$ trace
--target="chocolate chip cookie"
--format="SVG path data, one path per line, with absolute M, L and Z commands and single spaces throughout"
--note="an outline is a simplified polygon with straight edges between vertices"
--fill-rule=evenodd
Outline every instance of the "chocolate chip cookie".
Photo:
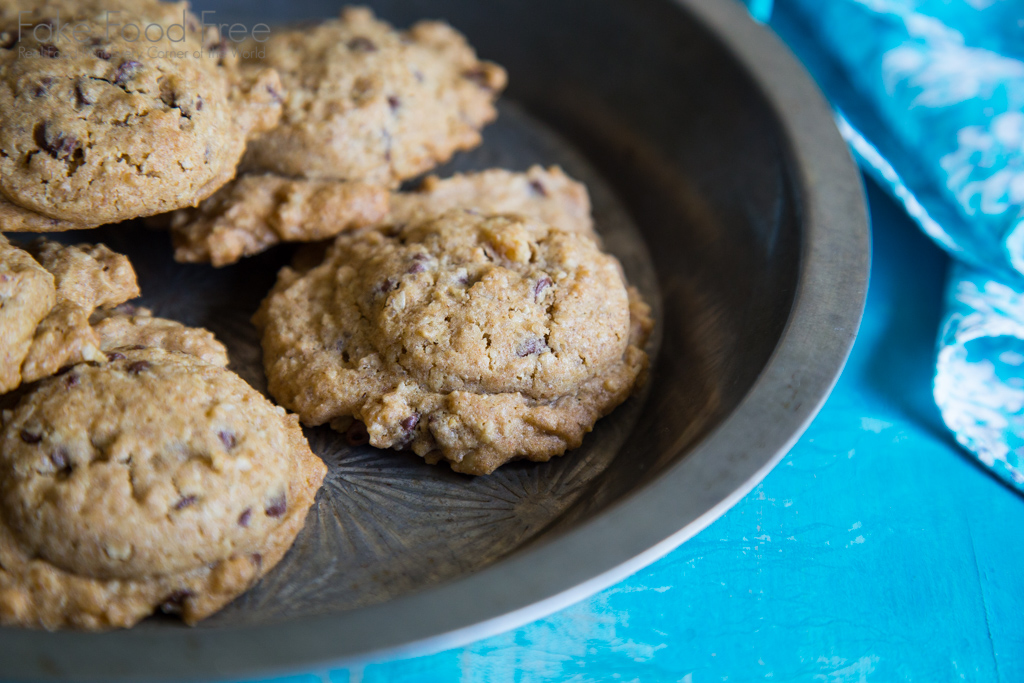
M 626 283 L 618 260 L 601 252 L 593 239 L 520 216 L 485 216 L 457 210 L 404 226 L 339 235 L 323 262 L 305 273 L 286 267 L 253 321 L 260 326 L 270 393 L 310 426 L 328 422 L 341 430 L 355 418 L 366 425 L 372 445 L 383 448 L 411 449 L 431 462 L 447 459 L 456 471 L 482 475 L 515 458 L 544 461 L 578 445 L 595 422 L 629 396 L 645 371 L 647 357 L 642 347 L 651 328 L 649 309 Z
M 0 237 L 0 376 L 0 394 L 55 373 L 64 366 L 84 361 L 103 361 L 100 338 L 90 324 L 90 318 L 97 308 L 112 308 L 139 295 L 135 274 L 127 258 L 101 245 L 70 246 L 40 239 L 23 249 Z
M 536 165 L 524 172 L 515 172 L 503 169 L 491 169 L 475 173 L 459 174 L 443 179 L 433 175 L 426 178 L 415 192 L 395 192 L 391 199 L 389 221 L 399 225 L 439 214 L 452 209 L 471 209 L 483 214 L 517 214 L 533 218 L 565 231 L 595 236 L 588 191 L 583 184 L 568 177 L 560 167 L 554 166 L 547 169 Z
M 9 391 L 21 384 L 21 368 L 31 346 L 38 325 L 54 306 L 56 299 L 56 292 L 53 276 L 25 251 L 9 243 L 7 239 L 0 235 L 0 395 Z
M 216 31 L 204 30 L 184 2 L 166 3 L 155 0 L 3 0 L 0 9 L 0 230 L 50 231 L 95 226 L 195 205 L 233 177 L 249 137 L 272 127 L 280 117 L 281 83 L 273 70 L 239 66 Z
M 379 223 L 387 217 L 389 191 L 380 186 L 354 181 L 327 181 L 291 179 L 271 174 L 249 174 L 236 179 L 194 209 L 180 210 L 171 215 L 171 227 L 177 261 L 188 263 L 210 262 L 215 266 L 223 266 L 263 251 L 280 242 L 311 241 L 326 239 L 344 231 Z
M 568 177 L 560 168 L 533 167 L 523 174 L 498 168 L 471 174 L 459 174 L 443 180 L 429 175 L 416 191 L 388 193 L 380 187 L 357 182 L 286 179 L 270 174 L 241 176 L 194 210 L 184 210 L 173 213 L 171 229 L 175 245 L 175 259 L 180 262 L 209 262 L 218 267 L 262 251 L 281 241 L 307 242 L 325 239 L 346 231 L 373 224 L 403 224 L 458 208 L 475 210 L 485 214 L 514 213 L 536 218 L 564 230 L 594 235 L 589 196 L 584 185 Z
M 99 361 L 104 359 L 100 338 L 90 324 L 90 318 L 97 309 L 112 308 L 140 295 L 135 273 L 127 258 L 102 245 L 65 245 L 52 241 L 39 239 L 26 248 L 44 268 L 53 275 L 56 294 L 54 305 L 36 328 L 31 345 L 21 367 L 22 382 L 27 383 L 49 376 L 66 366 L 85 361 Z
M 310 450 L 295 416 L 287 415 L 226 369 L 184 353 L 157 348 L 126 347 L 111 353 L 109 363 L 80 364 L 29 389 L 12 410 L 4 411 L 0 433 L 0 624 L 55 629 L 65 627 L 92 630 L 130 626 L 157 609 L 178 614 L 190 625 L 204 618 L 247 589 L 281 559 L 300 530 L 326 469 Z
M 492 103 L 507 81 L 503 68 L 478 59 L 462 35 L 443 22 L 423 21 L 406 31 L 397 31 L 364 8 L 345 8 L 337 20 L 326 21 L 308 29 L 274 32 L 264 43 L 251 45 L 260 56 L 248 63 L 273 68 L 279 73 L 285 90 L 284 110 L 280 125 L 255 140 L 247 151 L 244 167 L 295 177 L 360 181 L 393 188 L 403 179 L 413 177 L 448 159 L 455 151 L 474 147 L 481 141 L 479 130 L 497 115 Z

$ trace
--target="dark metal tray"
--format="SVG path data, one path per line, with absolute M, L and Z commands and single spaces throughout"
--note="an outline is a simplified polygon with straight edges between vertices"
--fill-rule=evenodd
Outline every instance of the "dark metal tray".
M 457 645 L 534 619 L 599 590 L 665 553 L 707 525 L 760 480 L 795 440 L 826 397 L 845 360 L 860 318 L 867 281 L 869 243 L 860 180 L 820 95 L 786 49 L 730 0 L 387 0 L 370 4 L 384 17 L 402 26 L 421 18 L 444 18 L 466 33 L 481 54 L 508 67 L 512 84 L 482 147 L 458 158 L 437 173 L 501 166 L 516 169 L 556 163 L 590 186 L 599 233 L 653 306 L 659 324 L 649 349 L 654 361 L 647 389 L 600 423 L 581 448 L 547 464 L 514 463 L 487 477 L 470 479 L 407 454 L 346 446 L 343 437 L 326 428 L 306 430 L 315 451 L 330 464 L 330 475 L 294 547 L 282 563 L 250 592 L 194 630 L 167 619 L 150 619 L 132 631 L 101 634 L 55 633 L 0 629 L 0 679 L 111 680 L 253 677 L 381 655 L 384 651 L 421 652 Z M 162 315 L 210 328 L 229 345 L 234 369 L 261 390 L 265 387 L 258 340 L 249 318 L 291 252 L 283 248 L 222 270 L 173 264 L 167 234 L 120 226 L 70 235 L 75 240 L 102 241 L 130 255 L 139 273 L 145 303 Z M 196 2 L 196 10 L 216 9 L 218 21 L 284 23 L 336 14 L 335 3 L 298 0 L 286 3 Z

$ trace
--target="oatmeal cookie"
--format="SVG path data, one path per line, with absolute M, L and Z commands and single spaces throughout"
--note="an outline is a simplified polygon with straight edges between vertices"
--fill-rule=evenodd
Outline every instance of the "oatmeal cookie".
M 36 328 L 57 302 L 53 276 L 25 251 L 9 243 L 7 239 L 0 235 L 0 395 L 9 391 L 21 384 L 21 368 L 32 344 Z
M 354 418 L 364 423 L 374 447 L 409 448 L 433 463 L 445 458 L 459 472 L 485 474 L 516 457 L 544 461 L 578 445 L 596 421 L 631 395 L 647 364 L 642 346 L 651 327 L 648 308 L 627 286 L 618 260 L 601 252 L 594 240 L 520 216 L 482 216 L 457 210 L 393 230 L 366 230 L 338 237 L 323 263 L 304 273 L 286 267 L 253 321 L 260 326 L 270 393 L 307 423 L 344 427 Z
M 219 34 L 203 30 L 185 2 L 167 3 L 154 0 L 4 0 L 0 5 L 0 229 L 37 231 L 89 227 L 196 205 L 233 177 L 248 138 L 274 126 L 281 116 L 281 84 L 274 70 L 239 67 Z M 143 49 L 131 27 L 158 25 L 162 39 L 150 30 Z M 73 26 L 83 40 L 68 36 Z M 108 16 L 116 28 L 108 31 Z
M 52 629 L 66 627 L 91 630 L 130 626 L 157 609 L 178 614 L 191 625 L 221 608 L 277 564 L 298 534 L 327 469 L 309 448 L 295 416 L 289 416 L 227 370 L 189 355 L 157 348 L 123 348 L 110 362 L 78 365 L 31 388 L 11 411 L 4 411 L 0 439 L 0 624 Z
M 443 179 L 433 175 L 427 177 L 416 191 L 393 193 L 389 221 L 399 224 L 438 215 L 452 209 L 472 209 L 484 214 L 518 214 L 532 218 L 565 231 L 595 236 L 589 196 L 585 185 L 568 177 L 558 165 L 545 169 L 540 166 L 534 166 L 522 173 L 501 169 L 491 169 L 475 173 L 459 174 Z
M 100 338 L 90 324 L 90 318 L 97 309 L 111 308 L 139 295 L 135 274 L 126 257 L 113 252 L 103 245 L 68 246 L 41 239 L 22 249 L 0 237 L 0 395 L 24 383 L 32 382 L 55 373 L 64 366 L 84 361 L 104 360 Z
M 471 209 L 487 214 L 514 213 L 532 217 L 569 232 L 577 232 L 595 236 L 586 186 L 568 177 L 560 168 L 534 166 L 524 173 L 495 169 L 443 178 L 428 176 L 416 191 L 388 193 L 380 187 L 347 181 L 291 180 L 268 174 L 243 176 L 222 189 L 196 209 L 172 213 L 172 233 L 175 244 L 175 259 L 180 262 L 209 262 L 218 267 L 262 251 L 281 241 L 309 242 L 327 239 L 343 232 L 373 224 L 403 224 L 440 214 L 455 208 Z
M 326 239 L 344 231 L 379 223 L 387 216 L 389 192 L 383 187 L 355 181 L 326 181 L 290 179 L 270 174 L 250 174 L 236 179 L 200 204 L 198 208 L 177 211 L 170 218 L 176 261 L 190 263 L 209 262 L 216 266 L 223 266 L 263 251 L 280 242 L 311 241 Z
M 98 308 L 112 308 L 140 295 L 135 273 L 127 257 L 112 251 L 104 245 L 64 245 L 53 241 L 38 239 L 26 248 L 53 277 L 56 291 L 55 304 L 36 327 L 30 347 L 21 367 L 22 382 L 27 383 L 52 375 L 63 367 L 85 361 L 100 361 L 104 359 L 100 338 L 90 324 L 90 318 Z
M 285 90 L 284 110 L 280 125 L 251 142 L 242 166 L 292 177 L 362 181 L 393 189 L 404 179 L 413 177 L 450 158 L 455 151 L 474 147 L 481 141 L 479 130 L 497 115 L 492 103 L 507 81 L 502 67 L 479 60 L 463 36 L 445 23 L 424 20 L 407 31 L 397 31 L 364 8 L 345 8 L 337 20 L 326 21 L 310 29 L 276 32 L 265 42 L 253 47 L 266 52 L 252 64 L 273 68 L 280 74 Z

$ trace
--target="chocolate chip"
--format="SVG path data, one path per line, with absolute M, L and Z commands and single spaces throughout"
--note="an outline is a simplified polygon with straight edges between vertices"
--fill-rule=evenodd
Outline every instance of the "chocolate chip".
M 98 58 L 105 61 L 109 61 L 112 57 L 111 53 L 107 50 L 102 48 L 99 48 L 94 51 L 94 55 Z
M 137 375 L 144 371 L 148 370 L 152 366 L 149 362 L 144 360 L 140 360 L 132 363 L 127 366 L 127 371 L 132 374 Z
M 227 38 L 221 37 L 215 42 L 207 41 L 203 46 L 211 53 L 216 53 L 221 57 L 227 54 L 228 49 Z
M 404 431 L 409 432 L 415 429 L 418 424 L 421 416 L 417 413 L 415 413 L 401 421 L 401 426 Z
M 77 374 L 71 373 L 66 376 L 63 381 L 65 388 L 70 388 L 79 385 L 79 378 Z
M 35 444 L 39 443 L 42 439 L 42 435 L 31 432 L 23 429 L 20 433 L 20 437 L 22 441 L 28 444 Z
M 488 90 L 492 89 L 488 70 L 482 67 L 478 67 L 463 72 L 462 76 L 466 79 L 471 81 L 480 87 Z
M 225 449 L 230 450 L 235 447 L 237 442 L 235 434 L 228 430 L 223 430 L 218 432 L 218 436 L 225 448 Z
M 548 197 L 548 192 L 544 185 L 538 180 L 534 179 L 535 180 L 531 180 L 529 184 L 532 191 L 536 194 L 543 197 Z
M 348 48 L 355 52 L 369 53 L 376 52 L 378 48 L 374 42 L 367 38 L 362 36 L 357 36 L 348 42 Z
M 182 589 L 174 592 L 165 598 L 160 607 L 161 611 L 167 614 L 180 614 L 182 610 L 185 601 L 195 594 L 191 591 L 186 589 Z
M 282 495 L 271 500 L 265 508 L 265 512 L 268 517 L 275 518 L 283 516 L 287 510 L 287 502 L 286 498 L 282 493 Z
M 416 261 L 411 265 L 407 271 L 408 274 L 416 274 L 426 271 L 426 266 L 422 262 Z
M 114 83 L 118 85 L 123 85 L 132 79 L 142 64 L 135 60 L 127 60 L 119 65 L 114 74 Z
M 549 287 L 552 286 L 553 282 L 549 277 L 545 276 L 536 282 L 533 289 L 533 293 L 535 300 L 539 300 L 544 290 Z
M 204 101 L 202 97 L 197 95 L 195 105 L 195 111 L 202 111 L 204 105 Z
M 239 526 L 244 528 L 248 528 L 251 520 L 252 514 L 251 508 L 247 508 L 239 515 L 238 522 Z
M 380 294 L 385 294 L 397 289 L 398 283 L 395 279 L 391 278 L 387 278 L 377 286 L 377 292 Z
M 110 362 L 122 360 L 125 360 L 126 357 L 122 354 L 118 352 L 113 352 L 108 354 L 107 353 L 107 358 Z
M 346 441 L 351 446 L 360 446 L 369 443 L 369 435 L 365 425 L 361 421 L 355 420 L 346 431 Z
M 40 45 L 39 51 L 41 56 L 48 58 L 57 58 L 60 53 L 58 49 L 54 44 L 45 43 Z
M 544 340 L 539 338 L 532 338 L 522 343 L 517 350 L 517 355 L 520 357 L 525 357 L 530 355 L 539 354 L 547 350 L 548 348 Z
M 388 96 L 387 101 L 390 108 L 394 112 L 400 107 L 401 103 L 400 99 L 396 96 L 392 95 L 393 96 Z
M 58 159 L 63 160 L 68 158 L 75 154 L 80 148 L 80 141 L 74 136 L 70 135 L 58 134 L 50 142 L 46 149 L 51 155 Z
M 173 507 L 174 511 L 179 511 L 196 503 L 198 499 L 198 497 L 194 495 L 188 495 L 184 496 L 175 503 Z
M 44 123 L 37 126 L 35 133 L 36 143 L 43 149 L 56 159 L 63 160 L 72 156 L 80 150 L 80 144 L 76 136 L 59 133 L 55 135 L 51 135 L 47 129 L 47 125 Z
M 257 568 L 260 568 L 262 565 L 262 561 L 263 559 L 261 553 L 254 553 L 250 556 L 252 561 Z
M 53 82 L 53 78 L 49 77 L 44 77 L 38 83 L 34 92 L 35 97 L 42 97 L 48 93 L 49 89 Z
M 68 475 L 72 469 L 70 458 L 70 455 L 65 448 L 57 448 L 56 450 L 49 454 L 49 458 L 57 473 Z
M 75 85 L 75 94 L 76 100 L 79 106 L 87 106 L 95 104 L 95 102 L 83 88 L 81 83 Z

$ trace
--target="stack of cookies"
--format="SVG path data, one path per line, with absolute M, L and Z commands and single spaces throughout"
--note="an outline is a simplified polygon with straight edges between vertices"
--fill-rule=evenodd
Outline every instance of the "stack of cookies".
M 586 188 L 555 167 L 425 178 L 411 191 L 401 185 L 479 143 L 507 77 L 500 66 L 479 60 L 463 36 L 442 22 L 426 21 L 400 32 L 359 7 L 310 28 L 274 31 L 237 46 L 189 12 L 187 4 L 142 0 L 0 0 L 0 233 L 0 283 L 0 624 L 56 629 L 128 627 L 156 611 L 177 614 L 191 625 L 231 602 L 280 561 L 300 531 L 327 469 L 311 451 L 301 427 L 328 424 L 351 443 L 408 452 L 467 474 L 486 475 L 513 459 L 545 461 L 579 445 L 595 423 L 631 395 L 646 374 L 650 311 L 595 233 Z M 158 317 L 128 302 L 140 294 L 131 262 L 102 245 L 20 240 L 9 233 L 80 229 L 148 217 L 171 232 L 176 261 L 224 267 L 285 242 L 304 243 L 252 319 L 261 332 L 269 398 L 228 370 L 228 351 L 210 332 Z M 61 24 L 76 27 L 75 42 L 62 41 Z M 143 27 L 147 47 L 140 51 L 132 26 Z

